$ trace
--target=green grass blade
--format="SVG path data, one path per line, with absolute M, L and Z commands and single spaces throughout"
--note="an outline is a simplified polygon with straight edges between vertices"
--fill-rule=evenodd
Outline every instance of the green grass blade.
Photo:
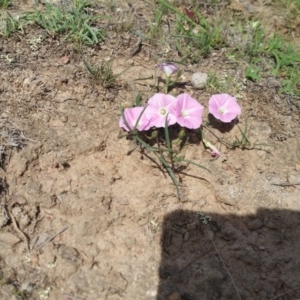
M 175 186 L 177 194 L 177 196 L 179 200 L 181 199 L 180 194 L 179 187 L 179 183 L 171 167 L 163 157 L 164 156 L 160 156 L 156 153 L 154 153 L 157 157 L 161 163 L 165 168 L 169 174 Z
M 143 109 L 141 113 L 138 118 L 134 127 L 134 129 L 136 129 L 141 118 L 147 107 L 147 104 Z
M 159 3 L 164 6 L 166 7 L 177 14 L 188 22 L 194 24 L 192 25 L 197 26 L 197 23 L 196 23 L 186 15 L 176 8 L 169 3 L 168 1 L 164 0 L 158 0 L 158 4 Z
M 99 41 L 95 32 L 95 30 L 88 25 L 86 24 L 85 26 L 86 28 L 90 33 L 93 37 L 93 41 L 97 44 L 99 43 Z
M 120 104 L 120 108 L 121 116 L 125 125 L 129 131 L 131 131 L 134 129 L 130 128 L 130 127 L 126 119 L 124 114 L 124 110 L 122 106 Z
M 189 160 L 184 159 L 180 161 L 185 162 L 186 162 L 190 164 L 194 165 L 198 167 L 206 170 L 211 173 L 211 171 L 205 167 L 201 165 Z
M 149 80 L 154 78 L 152 74 L 150 77 L 141 78 L 135 79 L 133 80 L 136 81 Z
M 242 135 L 242 140 L 241 142 L 242 146 L 247 145 L 251 145 L 251 144 L 246 135 L 247 133 L 247 123 L 246 121 L 245 128 L 244 132 L 243 132 L 238 124 L 237 125 L 237 126 L 239 130 Z
M 140 106 L 141 104 L 141 98 L 142 100 L 141 95 L 142 94 L 138 93 L 137 94 L 135 98 L 135 104 L 134 102 L 135 106 Z
M 153 152 L 169 152 L 174 153 L 177 151 L 170 149 L 164 149 L 157 147 L 153 147 L 144 142 L 140 137 L 136 136 L 133 137 L 145 148 Z

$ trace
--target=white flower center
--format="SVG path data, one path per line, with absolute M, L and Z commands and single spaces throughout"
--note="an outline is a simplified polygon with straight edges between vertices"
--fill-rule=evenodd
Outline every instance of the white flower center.
M 189 116 L 188 113 L 184 110 L 182 110 L 181 113 L 182 117 L 185 118 Z
M 161 108 L 160 110 L 160 114 L 163 116 L 167 114 L 167 110 L 165 108 Z
M 226 113 L 226 109 L 223 107 L 221 107 L 217 110 L 221 113 L 219 114 L 223 114 Z

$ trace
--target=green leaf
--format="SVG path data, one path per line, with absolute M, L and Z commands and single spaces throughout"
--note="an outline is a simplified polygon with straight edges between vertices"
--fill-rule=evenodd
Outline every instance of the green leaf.
M 260 69 L 260 68 L 256 66 L 251 65 L 247 67 L 246 72 L 246 78 L 251 80 L 254 81 L 260 80 L 260 77 L 258 73 L 259 73 Z

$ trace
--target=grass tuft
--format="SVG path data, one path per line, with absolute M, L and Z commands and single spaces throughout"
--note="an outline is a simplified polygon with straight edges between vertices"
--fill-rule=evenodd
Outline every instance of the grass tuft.
M 5 9 L 10 5 L 11 1 L 9 0 L 0 0 L 0 9 Z
M 14 16 L 7 11 L 3 13 L 0 12 L 0 36 L 7 38 L 13 33 L 15 32 L 19 32 L 24 33 L 24 27 L 26 23 L 23 18 L 17 17 L 19 16 Z
M 34 22 L 46 30 L 49 35 L 53 36 L 61 34 L 66 34 L 66 39 L 76 43 L 90 46 L 93 45 L 98 44 L 105 39 L 105 34 L 103 30 L 97 27 L 96 21 L 101 17 L 97 16 L 92 16 L 87 13 L 84 8 L 88 6 L 87 2 L 74 0 L 72 8 L 67 9 L 53 4 L 47 3 L 44 11 L 35 10 L 33 13 L 26 13 L 26 19 Z
M 84 64 L 86 68 L 86 70 L 90 76 L 90 77 L 95 83 L 100 85 L 106 88 L 111 88 L 116 85 L 117 79 L 117 78 L 130 68 L 130 66 L 125 69 L 121 72 L 117 74 L 114 74 L 112 68 L 112 60 L 107 61 L 103 60 L 100 63 L 96 64 L 92 64 L 89 60 L 85 59 L 84 60 Z

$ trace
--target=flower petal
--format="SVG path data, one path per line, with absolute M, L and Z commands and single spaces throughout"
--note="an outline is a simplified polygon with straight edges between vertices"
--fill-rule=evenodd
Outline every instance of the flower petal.
M 217 94 L 212 96 L 209 100 L 209 111 L 215 118 L 220 120 L 223 122 L 230 122 L 234 119 L 239 115 L 241 114 L 241 109 L 235 98 L 227 94 Z
M 183 127 L 189 128 L 191 129 L 195 129 L 200 127 L 202 123 L 202 117 L 204 108 L 198 101 L 187 94 L 180 94 L 177 98 L 176 112 L 177 122 L 177 123 Z
M 165 127 L 166 116 L 168 115 L 168 125 L 172 125 L 176 123 L 176 109 L 175 104 L 176 106 L 176 98 L 170 95 L 162 94 L 163 93 L 158 93 L 151 97 L 148 101 L 148 105 L 147 110 L 145 113 L 146 118 L 151 119 L 151 125 L 157 127 Z M 161 113 L 164 112 L 164 114 Z
M 123 113 L 125 119 L 128 125 L 128 127 L 125 123 L 122 116 L 121 117 L 119 121 L 119 126 L 127 131 L 131 131 L 132 130 L 136 127 L 136 129 L 140 131 L 147 130 L 151 128 L 151 120 L 150 120 L 145 116 L 145 112 L 148 108 L 140 107 L 135 107 L 133 108 L 126 108 Z M 137 125 L 137 123 L 138 119 L 139 121 Z

